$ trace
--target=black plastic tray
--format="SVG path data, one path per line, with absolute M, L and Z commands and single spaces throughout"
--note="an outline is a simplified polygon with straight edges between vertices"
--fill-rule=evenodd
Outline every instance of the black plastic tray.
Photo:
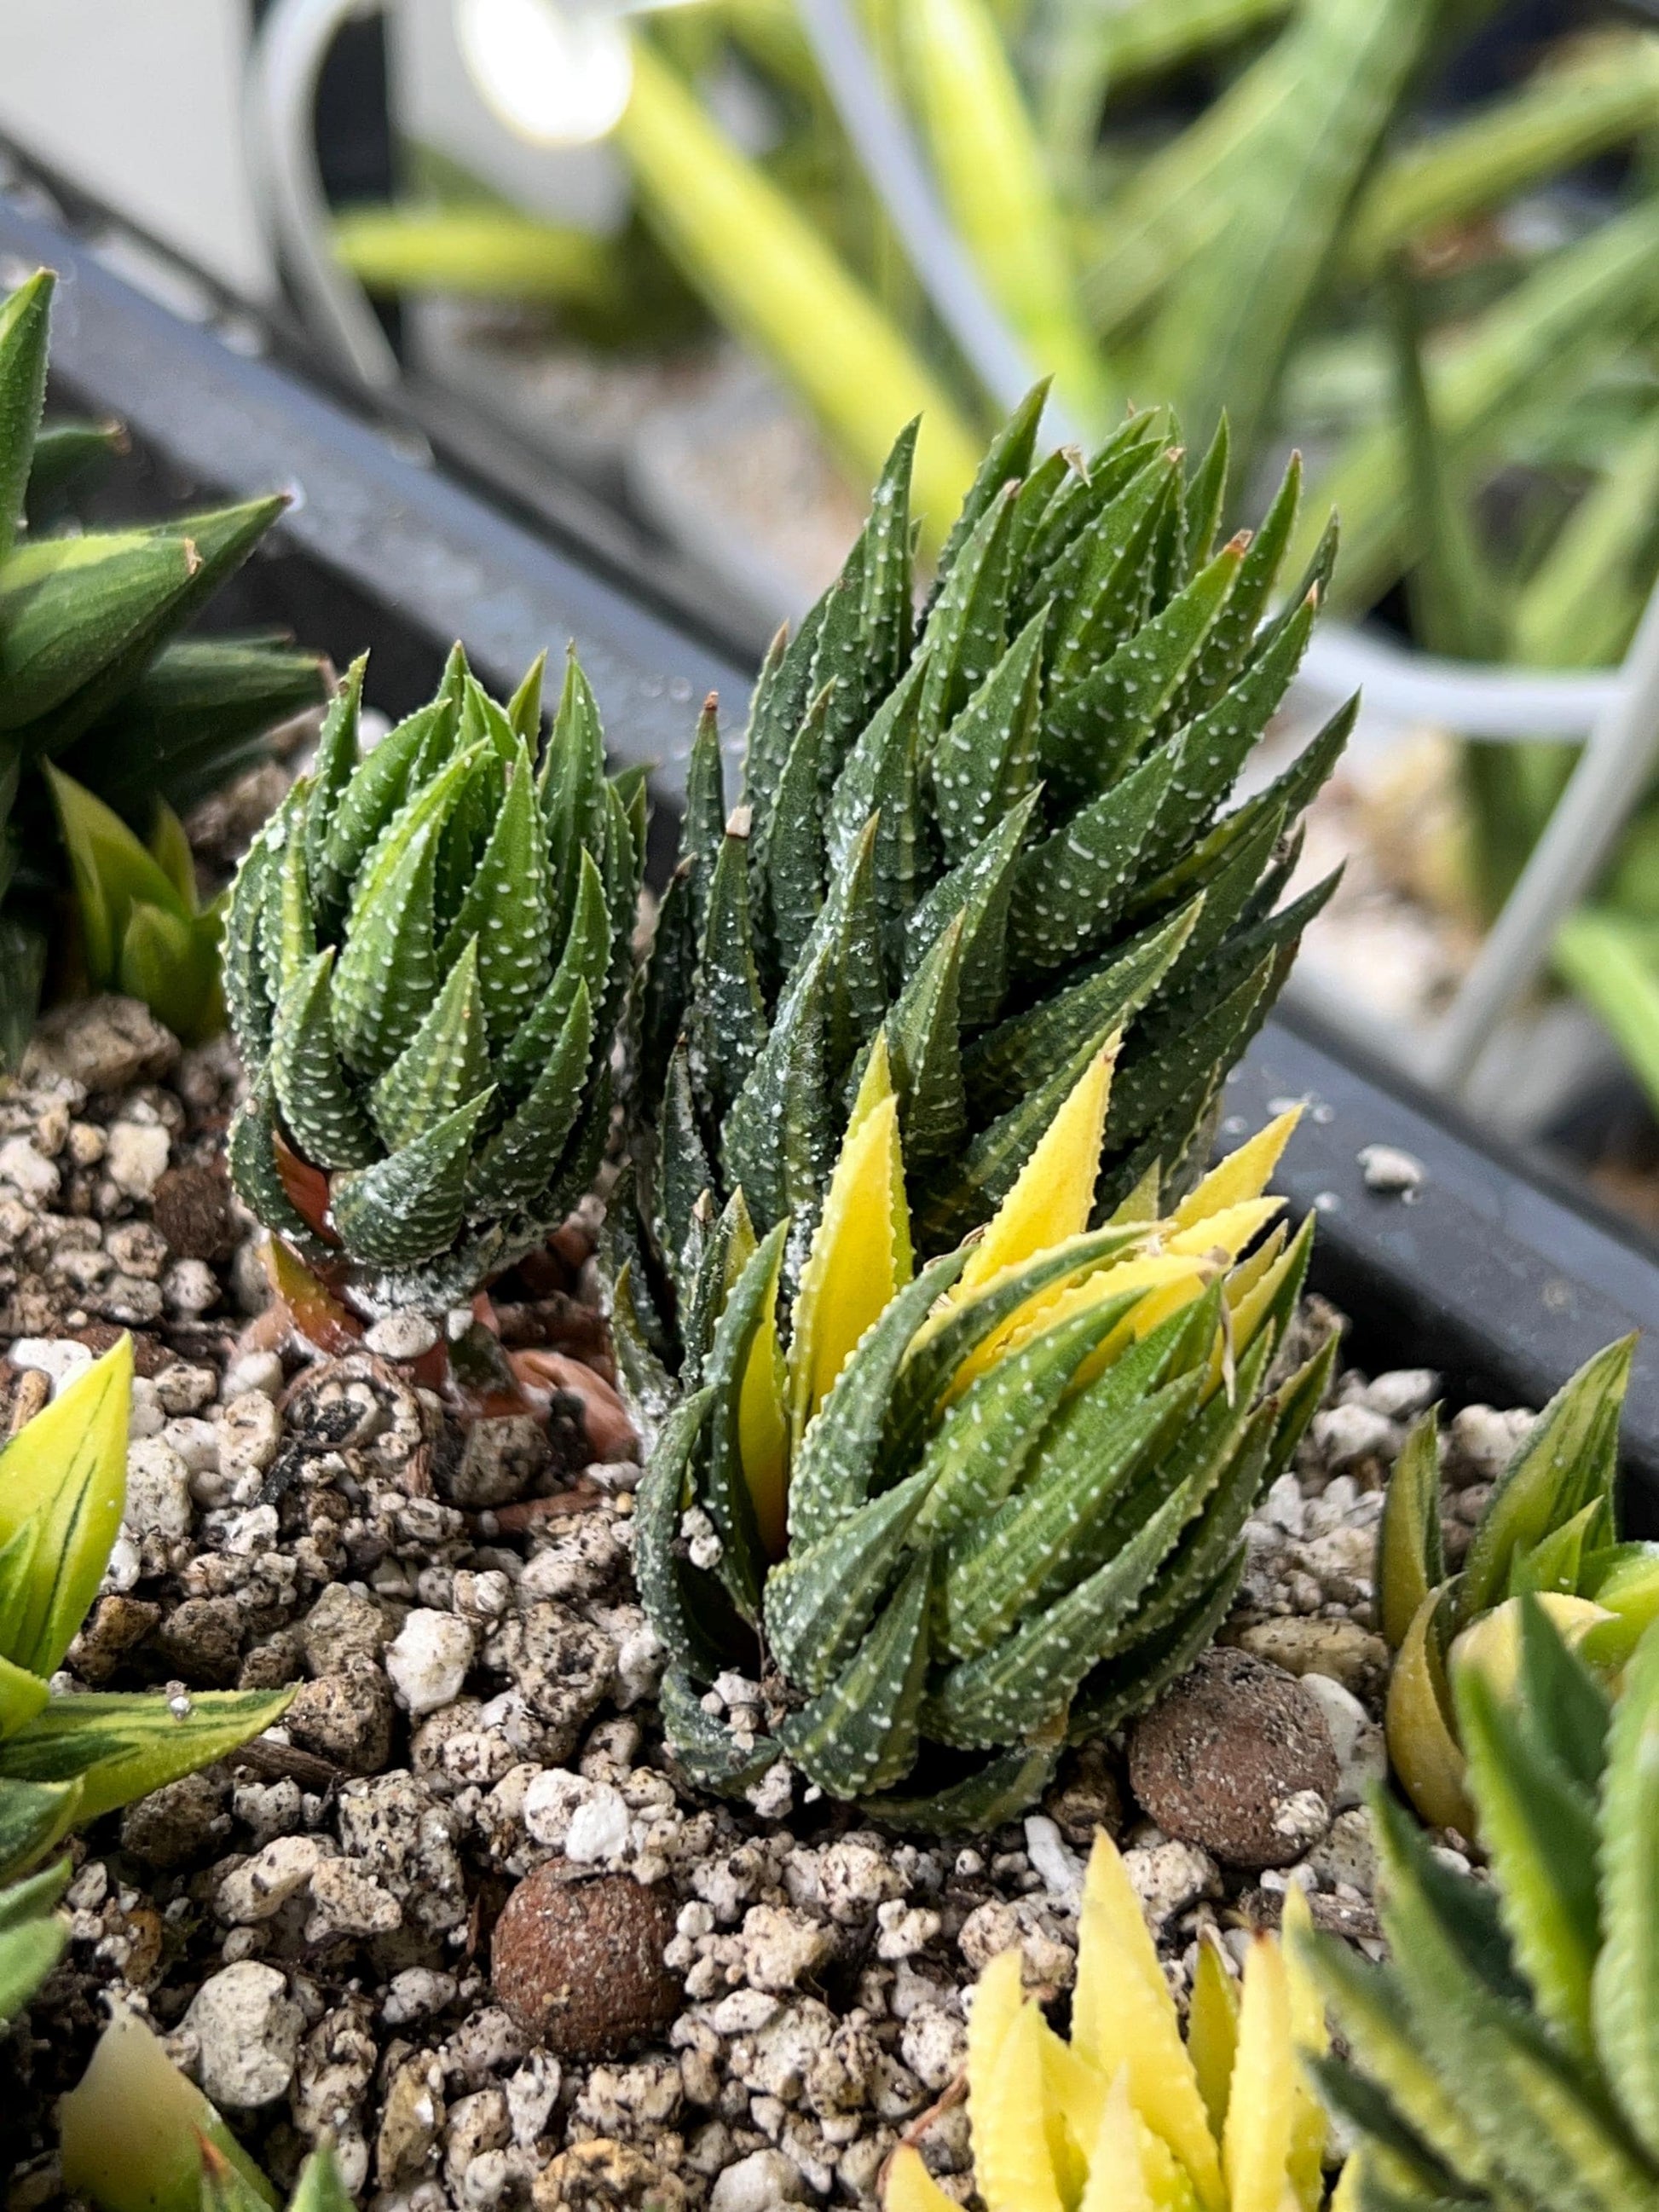
M 75 236 L 0 197 L 0 263 L 52 264 L 64 279 L 55 326 L 54 380 L 65 400 L 128 423 L 137 470 L 162 490 L 244 495 L 289 484 L 300 494 L 270 553 L 251 563 L 229 611 L 240 620 L 283 620 L 341 659 L 371 647 L 371 696 L 394 713 L 423 696 L 455 635 L 493 682 L 511 684 L 537 651 L 574 641 L 599 692 L 615 757 L 653 764 L 662 825 L 670 824 L 697 701 L 711 688 L 722 692 L 738 726 L 749 677 L 718 642 L 629 589 L 607 550 L 553 544 L 288 370 L 230 349 L 210 327 L 183 323 L 112 274 Z M 1315 1283 L 1352 1317 L 1354 1357 L 1368 1367 L 1421 1364 L 1439 1370 L 1453 1398 L 1539 1404 L 1596 1347 L 1632 1328 L 1643 1330 L 1625 1433 L 1633 1527 L 1659 1534 L 1659 1263 L 1635 1240 L 1534 1169 L 1303 1023 L 1269 1023 L 1233 1078 L 1227 1107 L 1254 1127 L 1283 1099 L 1305 1098 L 1310 1109 L 1285 1161 L 1280 1184 L 1296 1208 L 1320 1211 Z M 1376 1143 L 1408 1152 L 1424 1171 L 1413 1202 L 1369 1189 L 1358 1155 Z

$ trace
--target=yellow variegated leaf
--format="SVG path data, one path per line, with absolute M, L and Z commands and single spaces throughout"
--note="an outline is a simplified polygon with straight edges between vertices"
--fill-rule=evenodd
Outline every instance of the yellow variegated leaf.
M 1223 2150 L 1230 2212 L 1282 2212 L 1291 2144 L 1295 2087 L 1289 1981 L 1282 1953 L 1272 1938 L 1262 1935 L 1254 1942 L 1245 1967 L 1236 2057 Z
M 65 2187 L 115 2212 L 182 2212 L 202 2203 L 202 2144 L 204 2138 L 231 2166 L 258 2201 L 276 2202 L 270 2184 L 228 2130 L 214 2105 L 173 2066 L 151 2029 L 125 2006 L 117 2004 L 79 2083 L 58 2105 L 58 2123 Z
M 889 2168 L 883 2198 L 884 2212 L 960 2212 L 955 2200 L 947 2196 L 929 2173 L 917 2148 L 905 2144 L 896 2151 Z
M 1119 1040 L 1115 1036 L 1091 1062 L 1055 1115 L 968 1261 L 955 1293 L 957 1301 L 986 1285 L 1000 1271 L 1082 1232 L 1088 1225 L 1098 1172 L 1105 1115 Z
M 0 1741 L 14 1733 L 38 1714 L 50 1697 L 49 1683 L 39 1674 L 0 1656 Z
M 1499 1698 L 1513 1698 L 1518 1686 L 1521 1659 L 1522 1598 L 1512 1596 L 1477 1619 L 1455 1638 L 1449 1656 L 1452 1668 L 1478 1666 Z M 1591 1599 L 1560 1592 L 1534 1593 L 1534 1601 L 1547 1615 L 1553 1627 L 1570 1649 L 1577 1649 L 1591 1632 L 1615 1617 Z
M 1155 2212 L 1200 2212 L 1199 2200 L 1186 2167 L 1177 2160 L 1162 2139 L 1138 2119 L 1137 2124 L 1143 2180 Z
M 999 2063 L 1002 2046 L 1024 2002 L 1019 1950 L 1016 1948 L 997 1954 L 988 1964 L 975 1985 L 967 2027 L 969 2080 L 988 2079 Z
M 738 1410 L 739 1455 L 744 1480 L 755 1509 L 758 1534 L 769 1558 L 781 1558 L 787 1547 L 787 1506 L 788 1449 L 786 1364 L 779 1342 L 776 1322 L 777 1273 L 775 1270 L 761 1319 L 750 1347 L 739 1387 Z
M 1103 1831 L 1091 1854 L 1081 1907 L 1078 1977 L 1073 2007 L 1073 2039 L 1098 2070 L 1110 2078 L 1127 2067 L 1134 2108 L 1188 2169 L 1202 2205 L 1216 2212 L 1224 2204 L 1220 2164 L 1191 2059 L 1182 2038 L 1178 2016 L 1136 1896 L 1117 1850 Z
M 1267 1237 L 1231 1271 L 1224 1293 L 1236 1322 L 1249 1301 L 1261 1297 L 1262 1286 L 1270 1278 L 1276 1283 L 1282 1276 L 1281 1264 L 1289 1233 L 1287 1225 L 1281 1220 Z
M 1073 2045 L 1061 2039 L 1038 2014 L 1044 2104 L 1050 2152 L 1063 2200 L 1068 2204 L 1077 2202 L 1087 2175 L 1090 2149 L 1097 2134 L 1109 2085 Z
M 974 2066 L 970 2021 L 969 2107 L 977 2186 L 987 2204 L 1000 2212 L 1066 2212 L 1066 2203 L 1056 2170 L 1049 2128 L 1059 2125 L 1045 2106 L 1041 2039 L 1044 2025 L 1036 2006 L 1021 2002 L 1001 2039 L 995 2064 L 988 2068 Z M 1010 1953 L 1015 1983 L 1018 1978 L 1018 1952 Z
M 1180 1229 L 1166 1239 L 1168 1250 L 1201 1255 L 1223 1254 L 1230 1263 L 1283 1209 L 1284 1201 L 1277 1198 L 1259 1198 L 1243 1200 L 1205 1217 L 1193 1225 Z
M 1174 1218 L 1179 1230 L 1190 1230 L 1208 1217 L 1262 1194 L 1301 1116 L 1299 1105 L 1279 1115 L 1226 1158 L 1205 1178 L 1176 1211 Z
M 791 1355 L 790 1399 L 793 1433 L 798 1439 L 826 1397 L 848 1356 L 913 1271 L 896 1097 L 892 1091 L 884 1040 L 871 1056 L 805 1269 L 795 1307 Z
M 1237 2050 L 1239 1997 L 1237 1984 L 1212 1936 L 1200 1939 L 1188 2023 L 1188 2045 L 1213 2136 L 1218 2140 L 1224 2127 L 1232 2070 Z
M 1300 1887 L 1293 1885 L 1285 1893 L 1283 1920 L 1284 1937 L 1280 1948 L 1287 1981 L 1292 2047 L 1299 2056 L 1322 2057 L 1329 2045 L 1323 2002 L 1317 1986 L 1303 1961 L 1310 1954 L 1312 1918 L 1308 1899 Z M 1324 2108 L 1298 2068 L 1295 2075 L 1288 2167 L 1289 2179 L 1301 2212 L 1316 2212 L 1322 2198 L 1322 2166 L 1327 2130 Z
M 1473 1836 L 1477 1820 L 1466 1792 L 1464 1761 L 1449 1716 L 1449 1698 L 1436 1638 L 1434 1617 L 1443 1593 L 1431 1591 L 1420 1605 L 1395 1656 L 1385 1702 L 1385 1730 L 1390 1763 L 1419 1814 L 1434 1825 L 1453 1826 L 1464 1835 Z
M 131 1341 L 125 1334 L 101 1358 L 76 1377 L 0 1452 L 0 1547 L 9 1542 L 27 1522 L 36 1520 L 39 1528 L 30 1571 L 0 1630 L 0 1656 L 38 1675 L 50 1676 L 76 1635 L 100 1583 L 124 1511 L 127 1433 L 132 1376 Z
M 1133 1291 L 1170 1294 L 1170 1312 L 1199 1295 L 1214 1273 L 1209 1262 L 1187 1255 L 1152 1253 L 1101 1269 L 1058 1292 L 1040 1294 L 1016 1310 L 1004 1328 L 982 1346 L 957 1370 L 951 1395 L 958 1396 L 976 1376 L 1024 1347 L 1039 1335 L 1095 1305 Z M 1070 1389 L 1073 1395 L 1105 1370 L 1131 1341 L 1145 1335 L 1154 1322 L 1143 1319 L 1153 1304 L 1150 1296 L 1123 1318 L 1076 1372 Z
M 1078 2212 L 1158 2212 L 1146 2183 L 1141 2148 L 1141 2129 L 1132 2104 L 1127 2069 L 1120 2067 L 1107 2095 L 1091 2151 L 1089 2178 Z

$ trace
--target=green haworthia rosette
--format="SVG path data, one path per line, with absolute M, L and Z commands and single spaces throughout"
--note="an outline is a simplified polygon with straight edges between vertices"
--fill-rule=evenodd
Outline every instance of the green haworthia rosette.
M 606 781 L 597 707 L 573 659 L 549 736 L 541 743 L 538 665 L 507 708 L 488 697 L 457 647 L 436 696 L 364 754 L 358 738 L 362 665 L 351 671 L 330 713 L 314 765 L 254 842 L 234 886 L 226 923 L 226 994 L 253 1087 L 231 1133 L 230 1165 L 239 1191 L 268 1226 L 368 1310 L 453 1305 L 545 1237 L 591 1181 L 610 1116 L 609 1049 L 629 981 L 628 942 L 643 861 L 642 801 L 635 781 Z
M 1239 770 L 1281 702 L 1306 644 L 1323 569 L 1271 611 L 1299 501 L 1300 466 L 1293 462 L 1259 532 L 1212 544 L 1224 499 L 1224 435 L 1188 476 L 1173 423 L 1161 410 L 1132 417 L 1091 456 L 1038 454 L 1039 391 L 996 440 L 947 542 L 930 599 L 916 607 L 909 570 L 911 432 L 900 438 L 844 571 L 793 635 L 774 644 L 750 701 L 741 793 L 726 788 L 714 711 L 706 708 L 690 756 L 678 874 L 662 908 L 637 1024 L 629 1099 L 641 1212 L 634 1278 L 657 1357 L 674 1368 L 694 1350 L 678 1322 L 691 1291 L 683 1231 L 688 1200 L 706 1187 L 714 1215 L 740 1186 L 759 1232 L 790 1217 L 783 1285 L 791 1297 L 872 1041 L 884 1035 L 898 1094 L 918 1231 L 928 1250 L 946 1250 L 1000 1203 L 1079 1070 L 1119 1028 L 1127 1030 L 1099 1194 L 1103 1217 L 1155 1160 L 1172 1188 L 1187 1171 L 1223 1077 L 1271 1006 L 1299 934 L 1330 887 L 1279 906 L 1297 818 L 1340 751 L 1352 715 L 1345 710 L 1273 786 L 1229 810 Z M 1176 951 L 1149 974 L 1140 958 L 1148 945 Z

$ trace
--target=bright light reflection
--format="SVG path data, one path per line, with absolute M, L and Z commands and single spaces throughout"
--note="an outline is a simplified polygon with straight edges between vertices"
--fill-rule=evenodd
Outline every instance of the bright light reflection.
M 551 0 L 455 0 L 456 40 L 469 74 L 482 99 L 505 126 L 530 143 L 548 147 L 580 145 L 601 139 L 612 130 L 625 111 L 632 88 L 632 64 L 626 33 L 613 15 L 570 10 Z

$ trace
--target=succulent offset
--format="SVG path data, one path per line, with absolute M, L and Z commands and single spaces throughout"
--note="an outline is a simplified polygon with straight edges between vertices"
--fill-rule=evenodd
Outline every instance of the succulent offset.
M 548 740 L 542 745 L 539 664 L 506 708 L 489 698 L 457 647 L 435 698 L 362 755 L 357 728 L 363 664 L 356 665 L 326 720 L 313 775 L 299 781 L 252 846 L 234 886 L 226 930 L 225 991 L 252 1087 L 228 1140 L 231 1173 L 247 1204 L 295 1253 L 368 1313 L 410 1305 L 441 1312 L 542 1241 L 592 1181 L 609 1122 L 611 1037 L 626 986 L 645 839 L 643 776 L 606 781 L 597 707 L 573 661 Z
M 728 817 L 714 716 L 706 714 L 691 754 L 679 868 L 664 900 L 636 1016 L 632 1084 L 639 1229 L 614 1215 L 639 1330 L 672 1370 L 679 1365 L 714 1220 L 739 1187 L 758 1235 L 788 1218 L 782 1281 L 792 1298 L 872 1040 L 884 1034 L 899 1108 L 919 1249 L 947 1251 L 1000 1203 L 1058 1107 L 1109 1036 L 1125 1030 L 1098 1199 L 1108 1213 L 1156 1163 L 1175 1189 L 1200 1154 L 1223 1076 L 1270 1005 L 1325 884 L 1275 910 L 1295 861 L 1297 816 L 1334 761 L 1352 718 L 1346 708 L 1274 781 L 1227 811 L 1235 781 L 1296 670 L 1334 552 L 1334 531 L 1280 610 L 1269 605 L 1298 500 L 1294 463 L 1258 533 L 1213 545 L 1226 471 L 1224 433 L 1190 476 L 1162 410 L 1133 416 L 1094 457 L 1036 452 L 1040 390 L 1000 435 L 951 532 L 926 611 L 914 612 L 909 431 L 899 440 L 842 575 L 763 670 L 750 710 L 742 802 Z
M 1432 1410 L 1413 1428 L 1389 1484 L 1380 1536 L 1377 1581 L 1381 1628 L 1395 1654 L 1388 1696 L 1387 1735 L 1395 1771 L 1424 1818 L 1470 1833 L 1473 1823 L 1449 1668 L 1460 1653 L 1484 1653 L 1513 1665 L 1522 1595 L 1536 1593 L 1557 1625 L 1606 1680 L 1614 1682 L 1644 1629 L 1659 1613 L 1659 1543 L 1619 1540 L 1616 1502 L 1619 1422 L 1636 1340 L 1627 1337 L 1598 1352 L 1560 1389 L 1513 1456 L 1485 1507 L 1461 1573 L 1448 1577 L 1442 1545 L 1438 1425 Z
M 997 1954 L 980 1976 L 969 2018 L 967 2075 L 975 2191 L 989 2212 L 1316 2212 L 1324 2200 L 1325 2114 L 1298 2075 L 1297 2048 L 1322 2052 L 1326 2043 L 1321 2000 L 1308 1972 L 1266 1931 L 1255 1935 L 1238 1986 L 1212 1934 L 1200 1942 L 1185 2034 L 1138 1896 L 1113 1840 L 1102 1830 L 1095 1840 L 1082 1892 L 1069 2039 L 1062 2040 L 1048 2024 L 1037 1999 L 1024 1994 L 1019 1945 Z M 904 2144 L 893 2156 L 884 2194 L 884 2212 L 945 2212 L 956 2203 L 930 2177 L 919 2149 Z M 1285 1923 L 1297 1930 L 1310 1924 L 1302 1892 L 1286 1892 Z
M 994 1826 L 1040 1794 L 1067 1738 L 1100 1733 L 1144 1706 L 1196 1656 L 1226 1614 L 1243 1564 L 1243 1523 L 1262 1491 L 1287 1464 L 1328 1375 L 1333 1342 L 1271 1391 L 1265 1377 L 1296 1306 L 1311 1235 L 1276 1229 L 1242 1260 L 1279 1208 L 1261 1194 L 1296 1117 L 1280 1116 L 1159 1218 L 1155 1176 L 1101 1229 L 1089 1228 L 1113 1078 L 1109 1048 L 1090 1061 L 984 1233 L 915 1271 L 899 1100 L 878 1039 L 803 1269 L 785 1355 L 780 1299 L 788 1218 L 757 1239 L 739 1191 L 714 1227 L 701 1297 L 712 1322 L 680 1403 L 663 1421 L 640 1496 L 634 1557 L 643 1601 L 671 1661 L 661 1692 L 667 1736 L 687 1769 L 709 1786 L 743 1790 L 785 1756 L 830 1796 L 863 1801 L 888 1820 L 945 1828 Z M 702 1698 L 722 1674 L 761 1675 L 755 1704 L 770 1714 L 714 1717 Z M 649 1352 L 627 1337 L 627 1271 L 617 1290 L 621 1357 L 641 1374 Z
M 81 2080 L 58 2106 L 65 2188 L 106 2212 L 273 2212 L 282 2201 L 276 2188 L 234 2136 L 209 2098 L 180 2072 L 147 2021 L 118 2000 Z M 327 2135 L 302 2164 L 288 2203 L 288 2212 L 350 2212 L 352 2197 Z
M 187 1037 L 222 1025 L 212 916 L 199 915 L 178 815 L 258 759 L 270 726 L 322 698 L 321 663 L 269 639 L 197 639 L 179 635 L 262 538 L 286 503 L 281 496 L 110 533 L 52 532 L 49 511 L 66 479 L 112 444 L 112 432 L 76 424 L 41 429 L 52 276 L 42 270 L 0 301 L 0 1060 L 15 1058 L 27 1040 L 52 945 L 64 942 L 73 894 L 82 927 L 64 980 L 142 995 Z
M 1659 2199 L 1659 1627 L 1649 1627 L 1634 1650 L 1617 1704 L 1553 1626 L 1540 1599 L 1522 1599 L 1514 1668 L 1455 1661 L 1453 1680 L 1478 1838 L 1490 1860 L 1490 1881 L 1450 1869 L 1397 1802 L 1379 1790 L 1372 1802 L 1382 1861 L 1381 1914 L 1391 1963 L 1376 1966 L 1335 1938 L 1304 1934 L 1297 1945 L 1320 1978 L 1348 2056 L 1313 2058 L 1325 2100 L 1358 2142 L 1343 2185 L 1358 2212 L 1415 2212 L 1453 2205 L 1480 2212 L 1652 2212 Z
M 0 1451 L 0 1882 L 28 1874 L 69 1830 L 220 1759 L 278 1718 L 292 1692 L 193 1692 L 171 1699 L 163 1693 L 54 1692 L 51 1684 L 100 1584 L 125 1507 L 127 1424 L 132 1373 L 131 1343 L 126 1338 L 70 1384 Z M 0 1890 L 0 2021 L 24 2001 L 62 1949 L 61 1929 L 50 1915 L 67 1875 L 67 1862 Z

